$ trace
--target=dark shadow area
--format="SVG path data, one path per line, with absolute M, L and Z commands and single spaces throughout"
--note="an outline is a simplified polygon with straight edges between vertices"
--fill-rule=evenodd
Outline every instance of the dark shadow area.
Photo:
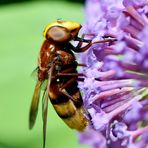
M 0 5 L 12 4 L 13 3 L 18 3 L 32 1 L 54 1 L 52 0 L 0 0 Z M 85 0 L 53 0 L 56 1 L 65 1 L 77 3 L 84 3 Z
M 17 3 L 20 2 L 18 3 L 23 2 L 27 1 L 25 2 L 30 1 L 32 0 L 0 0 L 0 5 L 9 4 L 13 3 Z
M 84 0 L 65 0 L 71 2 L 84 3 L 86 1 Z

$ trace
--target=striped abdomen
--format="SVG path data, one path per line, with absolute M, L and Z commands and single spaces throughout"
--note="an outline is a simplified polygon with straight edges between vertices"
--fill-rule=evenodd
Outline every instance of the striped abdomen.
M 86 118 L 84 114 L 83 107 L 82 109 L 83 102 L 80 93 L 79 88 L 77 86 L 77 81 L 74 81 L 72 85 L 67 88 L 66 91 L 70 94 L 73 99 L 70 98 L 64 95 L 59 92 L 59 87 L 64 84 L 62 83 L 55 83 L 53 82 L 50 87 L 49 95 L 51 102 L 53 105 L 56 111 L 60 118 L 62 118 L 65 123 L 71 128 L 81 131 L 83 131 L 87 125 L 88 123 Z

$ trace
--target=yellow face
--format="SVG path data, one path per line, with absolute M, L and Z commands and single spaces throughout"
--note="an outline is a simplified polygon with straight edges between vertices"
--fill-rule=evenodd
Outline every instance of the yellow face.
M 79 31 L 81 27 L 81 25 L 80 24 L 76 22 L 68 21 L 59 20 L 55 22 L 53 22 L 47 25 L 45 29 L 44 28 L 43 36 L 46 37 L 47 31 L 51 28 L 57 26 L 58 26 L 62 27 L 66 29 L 71 33 L 71 34 L 73 38 L 76 34 L 77 36 L 77 34 Z

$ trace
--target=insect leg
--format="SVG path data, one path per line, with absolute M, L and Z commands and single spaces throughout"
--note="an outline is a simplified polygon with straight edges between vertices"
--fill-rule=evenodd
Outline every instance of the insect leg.
M 84 82 L 84 78 L 78 78 L 77 81 L 79 81 Z
M 91 42 L 92 44 L 99 43 L 110 42 L 117 41 L 117 39 L 109 36 L 103 36 L 103 40 L 99 40 L 99 41 L 92 42 L 92 40 L 88 40 L 83 38 L 87 35 L 90 36 L 96 36 L 93 34 L 82 34 L 82 35 L 81 39 L 80 37 L 76 37 L 76 39 L 74 40 L 78 41 L 79 41 L 79 42 L 76 48 L 81 48 L 81 47 L 84 42 L 89 43 Z
M 75 76 L 73 77 L 80 76 L 86 76 L 82 73 L 58 73 L 57 76 Z
M 84 64 L 77 63 L 77 66 L 81 66 L 88 67 L 86 66 L 88 65 Z
M 64 84 L 62 84 L 64 85 L 60 87 L 60 91 L 68 87 L 72 84 L 73 84 L 73 81 L 74 83 L 77 79 L 77 77 L 73 77 L 75 78 L 72 78 Z
M 61 93 L 72 100 L 75 99 L 70 95 L 69 94 L 65 89 L 63 89 L 59 91 L 61 92 Z
M 70 76 L 75 77 L 82 76 L 86 76 L 82 73 L 58 73 L 57 76 Z M 84 78 L 77 78 L 77 82 L 78 81 L 84 82 Z
M 62 94 L 66 96 L 72 100 L 74 100 L 74 98 L 70 95 L 69 94 L 66 90 L 66 88 L 70 87 L 77 79 L 77 77 L 75 77 L 71 79 L 64 84 L 63 83 L 63 87 L 62 85 L 59 90 Z
M 87 40 L 83 38 L 87 35 L 90 35 L 88 34 L 82 34 L 82 35 L 81 39 L 80 37 L 76 37 L 75 40 L 80 42 L 78 43 L 77 48 L 81 48 L 81 47 L 84 41 L 85 42 L 90 43 L 91 41 L 92 40 Z
M 75 70 L 75 67 L 71 67 L 66 69 L 65 69 L 60 72 L 64 73 L 68 73 Z
M 84 39 L 85 36 L 89 34 L 82 34 L 82 37 L 81 38 L 77 37 L 76 40 L 79 41 L 78 45 L 75 47 L 77 51 L 78 52 L 82 52 L 87 50 L 91 45 L 92 40 Z M 85 45 L 87 46 L 82 47 L 82 45 L 84 42 L 89 44 Z
M 118 40 L 115 38 L 108 38 L 110 37 L 106 38 L 105 38 L 102 40 L 92 42 L 92 40 L 83 39 L 85 38 L 83 37 L 87 34 L 83 34 L 85 35 L 82 35 L 82 38 L 76 37 L 75 40 L 80 42 L 78 44 L 75 48 L 72 44 L 71 46 L 73 50 L 73 51 L 78 52 L 83 52 L 89 49 L 90 46 L 94 44 L 101 43 L 109 42 L 110 43 Z M 82 48 L 82 44 L 85 42 L 85 43 L 89 43 L 83 47 Z
M 94 44 L 101 43 L 109 42 L 110 43 L 118 40 L 114 38 L 107 38 L 109 39 L 105 39 L 97 41 L 92 42 L 92 41 L 87 44 L 86 46 L 82 47 L 80 47 L 76 46 L 74 50 L 76 52 L 83 52 L 89 49 L 90 46 Z
M 81 47 L 83 42 L 90 43 L 91 41 L 92 40 L 85 39 L 83 38 L 87 35 L 88 36 L 96 36 L 93 34 L 82 34 L 82 37 L 81 38 L 77 36 L 74 40 L 76 41 L 80 41 L 79 42 L 77 46 L 79 49 Z
M 81 76 L 86 76 L 84 74 L 80 73 L 58 73 L 57 77 L 58 76 L 70 76 L 74 77 Z M 84 78 L 77 78 L 77 82 L 78 81 L 84 82 Z
M 100 43 L 111 42 L 117 41 L 117 39 L 115 38 L 107 38 L 109 39 L 105 39 L 97 41 L 92 42 L 92 44 Z
M 79 41 L 78 45 L 75 47 L 71 44 L 69 44 L 69 47 L 75 52 L 82 52 L 87 50 L 92 44 L 91 42 L 93 41 L 91 40 L 84 39 L 85 34 L 83 34 L 82 37 L 83 38 L 77 37 L 73 40 L 78 41 Z M 87 46 L 82 47 L 82 45 L 84 42 L 89 44 L 85 45 Z
M 72 67 L 71 69 L 71 67 L 66 69 L 65 69 L 58 73 L 57 72 L 57 76 L 86 76 L 82 73 L 72 73 L 70 72 L 75 70 L 76 69 Z M 87 66 L 84 64 L 79 64 L 79 66 Z
M 79 107 L 77 108 L 81 107 L 83 102 L 79 91 L 78 91 L 74 94 L 69 94 L 69 92 L 65 89 L 67 88 L 62 88 L 64 89 L 60 89 L 61 94 L 65 95 L 67 97 L 71 100 L 73 101 L 73 103 L 77 106 L 75 107 Z

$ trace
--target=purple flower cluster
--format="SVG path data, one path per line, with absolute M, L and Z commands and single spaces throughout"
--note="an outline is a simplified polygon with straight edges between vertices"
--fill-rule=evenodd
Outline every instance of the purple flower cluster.
M 79 134 L 79 139 L 80 143 L 90 145 L 95 148 L 144 148 L 148 147 L 148 74 L 148 0 L 86 0 L 86 22 L 83 29 L 86 34 L 93 34 L 92 38 L 94 43 L 86 53 L 82 54 L 80 58 L 81 62 L 86 63 L 87 67 L 80 69 L 86 76 L 85 81 L 78 84 L 83 94 L 84 104 L 90 115 L 90 125 L 84 133 Z M 99 40 L 107 39 L 111 39 L 113 38 L 117 40 L 115 41 L 104 43 L 95 43 Z

